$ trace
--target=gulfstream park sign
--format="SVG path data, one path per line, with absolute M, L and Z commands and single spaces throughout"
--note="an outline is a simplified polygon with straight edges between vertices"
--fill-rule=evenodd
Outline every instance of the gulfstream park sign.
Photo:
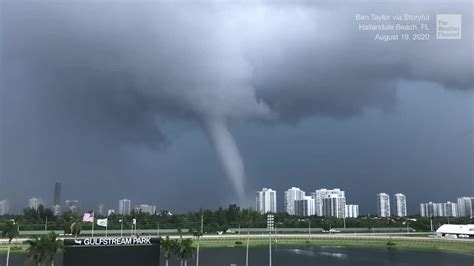
M 126 238 L 120 237 L 104 237 L 102 238 L 96 238 L 74 239 L 68 239 L 65 242 L 66 245 L 71 245 L 94 246 L 112 246 L 133 245 L 149 245 L 156 244 L 156 238 L 146 237 L 130 237 Z
M 95 237 L 73 238 L 68 238 L 64 239 L 64 245 L 65 249 L 63 259 L 63 266 L 102 266 L 106 265 L 123 266 L 137 265 L 144 266 L 160 266 L 160 238 L 156 237 L 136 236 L 138 237 L 116 237 L 112 236 L 110 237 Z

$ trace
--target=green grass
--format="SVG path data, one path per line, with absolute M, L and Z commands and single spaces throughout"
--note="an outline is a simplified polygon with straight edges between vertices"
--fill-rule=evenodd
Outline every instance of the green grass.
M 25 253 L 26 251 L 26 246 L 20 245 L 14 246 L 16 245 L 12 245 L 10 251 L 10 253 Z M 7 253 L 8 247 L 6 246 L 0 246 L 0 254 L 3 253 Z

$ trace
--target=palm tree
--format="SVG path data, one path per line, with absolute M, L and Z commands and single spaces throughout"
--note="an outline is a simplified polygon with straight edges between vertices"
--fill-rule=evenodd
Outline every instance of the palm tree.
M 177 257 L 181 259 L 181 265 L 187 266 L 187 261 L 193 257 L 193 254 L 195 249 L 196 248 L 192 247 L 193 240 L 191 239 L 182 239 L 179 243 L 176 249 L 177 253 Z
M 36 265 L 40 266 L 44 266 L 49 262 L 54 266 L 55 257 L 57 250 L 63 248 L 63 242 L 58 239 L 58 234 L 51 232 L 47 235 L 43 235 L 40 237 L 35 236 L 24 242 L 28 245 L 27 252 L 28 250 L 27 261 L 33 261 Z
M 44 260 L 45 260 L 46 254 L 45 247 L 41 242 L 40 238 L 36 236 L 34 236 L 30 238 L 31 239 L 25 241 L 24 243 L 28 245 L 27 252 L 28 250 L 27 260 L 25 264 L 29 265 L 28 262 L 33 262 L 37 264 L 35 265 L 42 265 Z
M 58 238 L 59 235 L 54 232 L 50 232 L 47 236 L 48 237 L 50 250 L 52 251 L 51 261 L 51 265 L 54 265 L 55 260 L 55 256 L 58 250 L 59 249 L 63 249 L 64 247 L 63 241 L 59 239 Z
M 12 240 L 19 235 L 18 225 L 12 220 L 6 222 L 2 229 L 2 237 L 7 237 L 9 240 L 9 244 L 11 244 Z
M 78 221 L 74 222 L 73 222 L 70 227 L 71 234 L 75 236 L 73 237 L 77 237 L 80 233 L 82 225 L 82 223 Z
M 168 266 L 168 265 L 173 253 L 176 249 L 176 240 L 171 240 L 168 235 L 166 238 L 167 239 L 160 238 L 160 245 L 163 251 L 163 257 L 165 261 L 166 266 Z

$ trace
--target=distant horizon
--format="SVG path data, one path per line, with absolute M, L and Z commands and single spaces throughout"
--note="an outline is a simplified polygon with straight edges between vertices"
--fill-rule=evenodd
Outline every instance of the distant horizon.
M 103 201 L 99 201 L 93 206 L 84 207 L 82 204 L 82 200 L 78 198 L 65 198 L 60 205 L 63 207 L 62 213 L 65 211 L 66 201 L 71 200 L 79 200 L 79 211 L 84 212 L 91 210 L 96 211 L 99 204 L 104 204 L 104 211 L 113 210 L 117 213 L 119 201 L 125 199 L 130 200 L 131 204 L 131 209 L 133 209 L 139 205 L 146 204 L 156 206 L 157 210 L 176 212 L 174 209 L 165 208 L 161 208 L 159 204 L 152 203 L 138 200 L 138 201 L 125 197 L 116 200 L 116 204 L 114 206 L 105 204 Z M 18 204 L 6 198 L 0 198 L 0 201 L 4 200 L 8 200 L 10 205 L 10 212 L 13 214 L 21 214 L 24 209 L 28 208 L 28 203 L 29 199 L 36 198 L 41 200 L 47 205 L 42 207 L 50 209 L 54 206 L 53 201 L 46 200 L 42 197 L 32 196 L 26 200 L 24 207 L 14 208 Z M 442 203 L 451 202 L 456 203 L 458 198 L 467 197 L 474 197 L 474 193 L 473 195 L 461 195 L 451 200 L 435 201 L 431 200 L 415 203 L 411 203 L 407 197 L 407 206 L 414 205 L 418 207 L 415 212 L 407 207 L 407 212 L 408 216 L 413 216 L 420 215 L 420 204 L 432 202 L 435 203 Z M 241 208 L 250 209 L 255 210 L 255 196 L 254 199 L 254 204 L 249 206 L 243 206 L 236 203 L 229 203 L 226 205 L 220 205 L 216 207 L 188 208 L 177 212 L 177 213 L 181 213 L 189 211 L 193 211 L 199 209 L 208 209 L 215 210 L 219 208 L 226 208 L 231 205 L 236 205 Z M 285 213 L 284 207 L 284 194 L 276 190 L 277 194 L 277 213 Z M 310 193 L 320 189 L 340 189 L 347 193 L 348 191 L 340 187 L 323 187 L 308 191 L 300 187 L 295 186 L 291 186 L 287 189 L 282 191 L 283 192 L 293 187 L 299 188 L 305 192 L 308 197 Z M 393 196 L 397 193 L 406 194 L 402 192 L 396 192 L 392 194 L 387 193 L 390 197 L 391 213 L 395 211 Z M 346 195 L 346 205 L 351 204 L 359 205 L 360 210 L 365 210 L 366 208 L 357 203 L 353 202 Z M 360 211 L 361 216 L 364 215 L 377 215 L 377 211 L 374 206 L 374 212 Z M 376 207 L 376 195 L 379 193 L 386 193 L 382 191 L 374 194 L 374 204 Z M 267 186 L 261 188 L 273 189 L 271 186 Z M 255 190 L 256 192 L 260 190 Z M 14 212 L 12 212 L 13 208 Z

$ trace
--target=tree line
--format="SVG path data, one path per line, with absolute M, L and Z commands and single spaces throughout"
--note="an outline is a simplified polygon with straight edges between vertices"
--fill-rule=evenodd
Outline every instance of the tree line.
M 108 230 L 132 227 L 132 219 L 136 219 L 138 229 L 189 229 L 196 232 L 200 227 L 201 216 L 203 216 L 204 225 L 203 232 L 208 233 L 214 233 L 218 231 L 225 231 L 230 228 L 266 228 L 266 215 L 262 214 L 251 209 L 241 208 L 234 204 L 224 208 L 220 207 L 216 210 L 204 209 L 178 214 L 172 214 L 165 210 L 153 215 L 146 213 L 134 212 L 130 215 L 111 214 L 108 218 Z M 285 213 L 275 213 L 275 224 L 277 228 L 307 228 L 310 224 L 311 228 L 322 228 L 326 230 L 333 228 L 341 228 L 345 226 L 349 228 L 354 227 L 363 228 L 398 227 L 410 227 L 418 231 L 431 231 L 431 222 L 429 218 L 421 217 L 399 218 L 379 218 L 372 216 L 363 216 L 356 218 L 339 219 L 332 217 L 320 217 L 316 216 L 306 217 L 291 216 Z M 25 209 L 21 215 L 8 215 L 0 218 L 0 226 L 4 225 L 7 220 L 14 220 L 21 230 L 63 230 L 67 233 L 71 233 L 71 225 L 75 223 L 80 226 L 82 230 L 91 230 L 91 223 L 82 223 L 82 213 L 76 213 L 68 211 L 59 216 L 55 216 L 51 209 L 41 206 L 37 209 Z M 434 229 L 445 223 L 467 224 L 472 223 L 471 218 L 438 218 L 433 218 Z M 105 218 L 105 216 L 96 215 L 96 218 Z

